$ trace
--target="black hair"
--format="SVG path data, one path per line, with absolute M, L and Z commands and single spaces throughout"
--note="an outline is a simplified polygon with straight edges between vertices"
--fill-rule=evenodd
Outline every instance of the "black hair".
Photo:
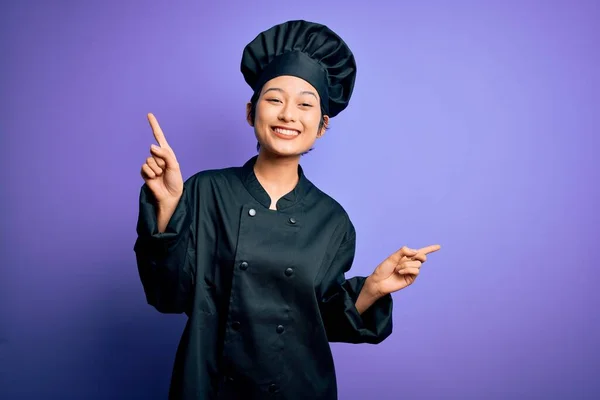
M 248 118 L 254 123 L 256 115 L 256 107 L 260 96 L 260 92 L 256 91 L 253 95 L 250 101 L 251 106 L 248 114 Z M 322 129 L 325 123 L 324 116 L 325 112 L 321 104 L 321 116 L 318 131 Z M 260 149 L 260 144 L 258 141 L 256 147 L 257 153 Z M 301 154 L 304 155 L 313 150 L 311 147 L 307 152 Z M 326 126 L 325 129 L 328 130 L 330 126 Z

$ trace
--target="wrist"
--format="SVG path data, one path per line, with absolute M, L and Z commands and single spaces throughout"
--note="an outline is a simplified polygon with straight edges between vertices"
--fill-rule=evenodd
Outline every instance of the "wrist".
M 176 209 L 179 202 L 182 196 L 180 194 L 179 196 L 171 198 L 166 200 L 158 201 L 156 204 L 157 210 L 162 213 L 168 213 L 172 212 Z
M 364 285 L 363 290 L 365 290 L 366 294 L 374 300 L 378 300 L 385 295 L 380 291 L 378 286 L 373 280 L 372 276 L 369 275 L 366 279 Z

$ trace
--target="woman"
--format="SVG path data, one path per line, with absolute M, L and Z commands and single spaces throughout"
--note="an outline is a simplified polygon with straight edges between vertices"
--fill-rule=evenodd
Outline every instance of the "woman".
M 392 293 L 413 283 L 427 254 L 440 248 L 436 245 L 415 251 L 404 247 L 381 263 L 369 277 L 345 278 L 355 256 L 355 229 L 343 207 L 308 181 L 298 161 L 326 131 L 330 119 L 346 108 L 353 89 L 356 70 L 354 58 L 348 47 L 336 34 L 323 25 L 302 21 L 289 21 L 259 34 L 243 51 L 241 70 L 255 94 L 247 106 L 248 122 L 254 129 L 260 152 L 242 166 L 198 172 L 184 183 L 177 160 L 153 114 L 148 115 L 157 142 L 141 171 L 145 183 L 142 188 L 135 249 L 140 277 L 148 303 L 163 313 L 187 313 L 188 319 L 176 356 L 170 391 L 171 399 L 337 399 L 335 372 L 329 342 L 379 343 L 392 333 Z

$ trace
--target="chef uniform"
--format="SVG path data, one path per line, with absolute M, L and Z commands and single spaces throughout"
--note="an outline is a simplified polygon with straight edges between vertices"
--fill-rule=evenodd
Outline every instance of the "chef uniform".
M 392 333 L 392 299 L 389 294 L 378 300 L 361 315 L 354 306 L 366 277 L 345 278 L 355 256 L 356 231 L 348 215 L 341 205 L 310 182 L 304 174 L 302 167 L 298 167 L 299 183 L 277 202 L 277 210 L 269 210 L 271 200 L 253 172 L 256 155 L 241 166 L 201 171 L 186 180 L 182 197 L 164 232 L 158 233 L 155 201 L 147 185 L 142 185 L 135 250 L 139 274 L 148 303 L 163 313 L 186 313 L 188 318 L 176 355 L 170 390 L 170 399 L 239 399 L 336 400 L 337 396 L 335 369 L 329 342 L 380 343 Z M 325 113 L 332 118 L 346 107 L 353 89 L 356 72 L 354 57 L 344 41 L 326 26 L 304 21 L 288 21 L 261 33 L 244 49 L 240 70 L 255 93 L 269 80 L 279 75 L 291 75 L 303 78 L 318 90 Z

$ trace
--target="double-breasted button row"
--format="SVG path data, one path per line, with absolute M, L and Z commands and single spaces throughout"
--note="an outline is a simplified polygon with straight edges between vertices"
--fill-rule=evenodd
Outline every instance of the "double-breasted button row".
M 252 208 L 253 209 L 249 209 L 248 213 L 250 217 L 253 217 L 257 215 L 257 214 L 256 210 Z M 296 224 L 297 222 L 296 218 L 292 217 L 291 216 L 288 220 L 290 224 Z
M 249 268 L 249 263 L 245 261 L 242 261 L 239 265 L 239 267 L 240 269 L 245 271 L 246 270 Z M 294 273 L 294 272 L 293 268 L 289 267 L 285 269 L 284 273 L 287 277 L 291 277 Z

